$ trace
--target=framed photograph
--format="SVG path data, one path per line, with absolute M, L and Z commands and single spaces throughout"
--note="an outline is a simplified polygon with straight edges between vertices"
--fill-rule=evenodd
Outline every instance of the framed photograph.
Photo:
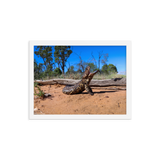
M 131 41 L 29 41 L 29 119 L 103 119 L 131 119 Z

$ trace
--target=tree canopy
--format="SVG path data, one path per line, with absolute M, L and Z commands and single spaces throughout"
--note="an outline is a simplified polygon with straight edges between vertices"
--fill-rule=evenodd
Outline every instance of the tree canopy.
M 36 56 L 36 58 L 34 60 L 34 79 L 50 78 L 54 76 L 58 76 L 62 74 L 63 73 L 64 74 L 65 67 L 68 67 L 67 70 L 66 74 L 77 74 L 82 75 L 82 74 L 87 66 L 90 66 L 90 72 L 93 72 L 98 69 L 102 71 L 101 73 L 108 74 L 115 73 L 119 72 L 117 71 L 117 67 L 112 64 L 107 64 L 108 58 L 108 53 L 103 53 L 103 51 L 99 52 L 98 53 L 98 67 L 97 65 L 97 61 L 93 54 L 93 52 L 91 53 L 91 57 L 88 61 L 84 61 L 80 55 L 76 53 L 74 54 L 78 55 L 79 59 L 78 63 L 73 63 L 75 64 L 70 66 L 70 62 L 66 62 L 72 53 L 71 47 L 70 46 L 37 46 L 37 47 L 34 52 Z M 39 63 L 35 60 L 37 60 L 37 56 L 43 60 L 42 63 Z M 100 67 L 100 60 L 103 65 L 101 69 L 99 69 Z M 55 50 L 53 53 L 54 48 Z
M 54 77 L 55 76 L 58 76 L 62 74 L 62 71 L 58 68 L 56 68 L 53 72 Z
M 69 67 L 66 73 L 66 74 L 75 73 L 74 66 L 73 65 Z
M 45 72 L 42 74 L 45 76 L 49 76 L 49 78 L 52 74 L 53 68 L 53 63 L 54 65 L 53 61 L 52 48 L 51 46 L 37 46 L 38 51 L 35 51 L 35 53 L 37 56 L 42 58 L 44 63 L 41 63 L 41 66 L 43 66 L 43 70 L 41 71 Z
M 90 72 L 95 72 L 93 71 L 97 70 L 97 68 L 95 64 L 93 63 L 87 63 L 88 66 L 90 66 Z
M 102 72 L 107 74 L 116 73 L 118 72 L 116 66 L 112 65 L 114 64 L 110 64 L 108 65 L 106 64 L 102 66 Z
M 34 58 L 34 79 L 41 79 L 43 76 L 43 64 L 41 63 L 37 64 L 36 60 Z
M 70 48 L 72 47 L 68 46 L 56 46 L 54 47 L 55 51 L 54 54 L 55 60 L 55 62 L 58 63 L 58 64 L 61 68 L 62 70 L 63 75 L 64 73 L 64 69 L 66 65 L 67 60 L 71 54 L 72 52 L 72 50 Z

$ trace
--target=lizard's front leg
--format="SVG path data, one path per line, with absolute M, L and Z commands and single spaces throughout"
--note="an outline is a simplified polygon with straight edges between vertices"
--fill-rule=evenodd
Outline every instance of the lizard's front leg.
M 85 86 L 85 90 L 91 95 L 94 95 L 94 93 L 93 93 L 91 88 L 86 84 Z

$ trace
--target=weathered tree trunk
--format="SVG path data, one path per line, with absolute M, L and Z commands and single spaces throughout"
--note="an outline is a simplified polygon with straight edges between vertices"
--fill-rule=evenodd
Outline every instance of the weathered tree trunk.
M 113 78 L 115 79 L 99 80 L 92 80 L 89 86 L 92 87 L 101 87 L 116 86 L 126 86 L 126 78 Z M 33 81 L 43 85 L 61 84 L 64 85 L 74 85 L 80 81 L 81 80 L 65 79 L 51 79 L 49 80 L 37 80 Z

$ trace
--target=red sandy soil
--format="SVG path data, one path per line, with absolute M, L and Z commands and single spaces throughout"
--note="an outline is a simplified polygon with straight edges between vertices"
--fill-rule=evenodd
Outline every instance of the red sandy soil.
M 62 89 L 66 86 L 62 85 L 46 85 L 44 86 L 40 86 L 40 87 L 45 93 L 49 93 L 52 95 L 51 96 L 41 99 L 34 96 L 34 114 L 126 114 L 126 90 L 108 90 L 107 87 L 91 88 L 94 93 L 93 97 L 85 91 L 83 93 L 79 94 L 71 95 L 67 95 L 62 93 Z

